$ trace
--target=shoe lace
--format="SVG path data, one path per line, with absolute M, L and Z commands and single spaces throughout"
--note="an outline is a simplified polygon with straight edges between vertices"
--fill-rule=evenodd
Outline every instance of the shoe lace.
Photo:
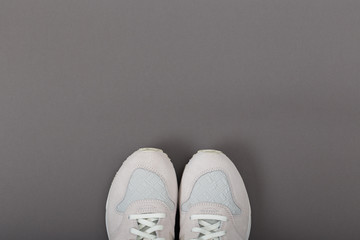
M 156 230 L 157 231 L 163 230 L 163 226 L 157 224 L 159 220 L 164 218 L 167 216 L 163 213 L 152 213 L 150 214 L 141 214 L 131 215 L 130 214 L 129 219 L 134 220 L 136 220 L 138 224 L 138 229 L 134 228 L 130 228 L 130 232 L 136 236 L 136 240 L 143 240 L 147 239 L 154 240 L 166 240 L 163 238 L 157 238 Z
M 215 215 L 192 215 L 190 219 L 193 220 L 198 220 L 199 226 L 201 227 L 194 227 L 191 232 L 199 233 L 199 234 L 198 238 L 194 239 L 190 239 L 193 240 L 220 240 L 220 237 L 225 236 L 226 232 L 221 230 L 222 221 L 223 222 L 227 221 L 227 219 L 225 216 Z

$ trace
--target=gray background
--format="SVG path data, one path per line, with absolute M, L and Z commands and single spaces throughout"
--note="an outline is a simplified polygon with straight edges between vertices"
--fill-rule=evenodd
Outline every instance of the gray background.
M 162 147 L 174 161 L 179 181 L 185 164 L 195 151 L 202 148 L 214 148 L 222 150 L 234 161 L 246 182 L 253 210 L 253 224 L 251 240 L 273 239 L 310 240 L 360 239 L 360 77 L 360 2 L 327 0 L 186 0 L 182 1 L 92 0 L 1 0 L 0 8 L 0 239 L 82 239 L 91 240 L 106 239 L 104 220 L 104 206 L 111 180 L 124 159 L 140 146 Z

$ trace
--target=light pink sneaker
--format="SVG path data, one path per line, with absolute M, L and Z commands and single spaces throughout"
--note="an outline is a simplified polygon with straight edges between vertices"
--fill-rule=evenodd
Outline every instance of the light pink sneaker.
M 250 205 L 246 189 L 242 179 L 235 166 L 227 156 L 221 152 L 216 150 L 201 150 L 194 155 L 185 168 L 182 178 L 179 195 L 180 221 L 180 240 L 248 240 L 250 232 L 251 220 L 251 212 Z
M 117 173 L 112 183 L 108 196 L 106 207 L 106 224 L 108 236 L 110 240 L 146 239 L 157 240 L 170 240 L 174 238 L 174 231 L 178 189 L 177 180 L 174 168 L 169 158 L 162 150 L 153 148 L 142 148 L 132 154 L 123 164 Z

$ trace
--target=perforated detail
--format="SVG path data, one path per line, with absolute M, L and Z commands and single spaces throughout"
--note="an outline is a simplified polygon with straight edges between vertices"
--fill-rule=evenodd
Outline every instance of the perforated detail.
M 129 205 L 135 201 L 142 200 L 148 200 L 152 199 L 159 200 L 165 203 L 170 209 L 174 209 L 175 205 L 173 201 L 169 197 L 164 183 L 162 179 L 158 175 L 153 172 L 143 169 L 136 169 L 133 173 L 130 179 L 124 199 L 117 205 L 116 209 L 120 212 L 125 212 Z
M 229 208 L 233 215 L 237 215 L 241 213 L 241 209 L 237 206 L 233 200 L 232 194 L 230 188 L 227 178 L 224 172 L 217 170 L 218 171 L 213 171 L 205 174 L 200 177 L 196 182 L 193 187 L 191 194 L 189 198 L 186 202 L 182 204 L 181 209 L 186 212 L 194 205 L 198 203 L 205 202 L 216 203 L 224 205 Z

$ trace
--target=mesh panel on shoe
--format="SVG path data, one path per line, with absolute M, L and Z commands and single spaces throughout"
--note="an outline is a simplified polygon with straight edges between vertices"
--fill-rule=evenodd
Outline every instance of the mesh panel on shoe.
M 152 199 L 159 200 L 163 202 L 172 210 L 175 206 L 174 202 L 169 198 L 165 185 L 162 179 L 158 175 L 153 172 L 143 169 L 139 168 L 134 171 L 130 179 L 124 199 L 117 205 L 116 209 L 120 212 L 124 212 L 131 203 L 135 201 Z
M 224 205 L 229 208 L 233 215 L 237 215 L 241 213 L 241 209 L 237 206 L 233 200 L 232 194 L 230 188 L 227 178 L 224 172 L 217 170 L 215 171 L 209 172 L 201 176 L 196 182 L 193 187 L 191 194 L 189 198 L 186 202 L 182 204 L 181 209 L 186 212 L 194 205 L 201 202 L 205 202 L 216 203 Z

